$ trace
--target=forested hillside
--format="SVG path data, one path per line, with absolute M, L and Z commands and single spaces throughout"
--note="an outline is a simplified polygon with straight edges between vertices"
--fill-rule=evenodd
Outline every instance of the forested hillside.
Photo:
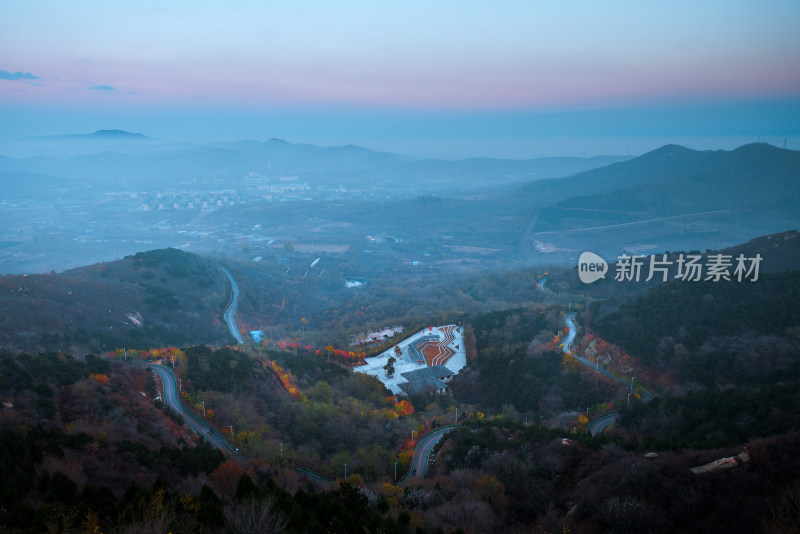
M 553 340 L 555 333 L 563 327 L 560 314 L 553 314 L 549 320 L 543 311 L 524 309 L 514 309 L 475 316 L 470 322 L 474 332 L 477 356 L 466 369 L 455 378 L 453 386 L 456 397 L 463 402 L 500 411 L 504 409 L 523 413 L 536 420 L 565 411 L 581 410 L 607 401 L 614 397 L 615 385 L 562 365 L 562 355 Z
M 610 301 L 593 303 L 589 328 L 593 333 L 619 345 L 653 374 L 670 377 L 671 388 L 660 390 L 660 398 L 649 404 L 636 404 L 624 414 L 620 422 L 623 430 L 641 438 L 648 447 L 660 449 L 704 448 L 741 443 L 755 437 L 773 436 L 796 429 L 800 424 L 800 312 L 800 270 L 766 274 L 753 283 L 672 282 L 660 285 L 619 306 Z
M 798 355 L 796 342 L 800 329 L 800 271 L 789 271 L 784 273 L 764 274 L 755 282 L 674 282 L 660 285 L 609 313 L 602 313 L 614 304 L 606 302 L 595 303 L 592 307 L 591 329 L 606 339 L 619 345 L 644 363 L 666 373 L 672 373 L 683 382 L 696 382 L 708 386 L 727 382 L 742 383 L 755 380 L 794 365 Z
M 727 532 L 780 531 L 797 503 L 796 429 L 800 426 L 800 317 L 794 304 L 800 296 L 799 272 L 762 272 L 757 282 L 695 283 L 676 281 L 638 290 L 632 299 L 625 291 L 609 292 L 584 309 L 585 295 L 570 291 L 569 269 L 549 272 L 545 290 L 536 285 L 545 276 L 534 269 L 512 270 L 489 277 L 471 273 L 439 281 L 434 270 L 400 274 L 409 284 L 377 279 L 355 290 L 339 284 L 359 256 L 323 260 L 332 279 L 312 275 L 303 258 L 289 254 L 288 266 L 227 263 L 240 285 L 240 328 L 264 327 L 265 341 L 224 347 L 228 337 L 220 318 L 231 288 L 215 261 L 164 249 L 49 281 L 52 275 L 35 278 L 42 296 L 85 283 L 124 297 L 114 289 L 128 287 L 139 294 L 143 311 L 121 331 L 91 343 L 114 343 L 116 349 L 70 357 L 67 351 L 44 351 L 35 356 L 6 350 L 0 354 L 0 387 L 3 459 L 0 475 L 5 481 L 0 526 L 11 532 L 59 531 L 168 532 L 184 527 L 196 532 L 253 531 L 253 520 L 273 532 L 483 533 L 525 528 L 548 532 L 704 531 L 721 524 Z M 450 383 L 448 396 L 395 398 L 378 380 L 347 368 L 359 359 L 342 357 L 350 333 L 391 321 L 416 326 L 443 321 L 461 322 L 469 364 Z M 180 380 L 180 398 L 204 423 L 228 437 L 239 454 L 226 456 L 204 444 L 158 399 L 163 385 L 139 363 L 163 360 Z M 186 328 L 185 337 L 214 324 L 224 343 L 189 343 L 157 349 L 130 333 L 159 320 Z M 436 448 L 427 478 L 399 481 L 412 467 L 413 447 L 429 431 L 459 422 Z M 696 475 L 688 469 L 741 452 L 746 445 L 750 460 L 727 472 Z M 564 353 L 565 317 L 577 311 L 577 353 L 608 373 L 604 374 Z M 590 418 L 620 411 L 616 425 L 591 438 L 587 431 Z M 642 388 L 651 388 L 657 398 L 650 403 Z M 105 306 L 103 291 L 93 303 Z M 176 322 L 199 317 L 196 325 Z M 32 277 L 5 277 L 23 283 Z M 741 496 L 747 504 L 729 504 Z
M 41 351 L 59 351 L 70 353 L 100 352 L 124 346 L 140 349 L 161 346 L 200 343 L 223 344 L 230 339 L 221 317 L 230 296 L 230 285 L 214 261 L 173 249 L 166 249 L 140 253 L 116 262 L 104 263 L 59 273 L 39 275 L 8 275 L 0 277 L 0 345 L 10 350 Z

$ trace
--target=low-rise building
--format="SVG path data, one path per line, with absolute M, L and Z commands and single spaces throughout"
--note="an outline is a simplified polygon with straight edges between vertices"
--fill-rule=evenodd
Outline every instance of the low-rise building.
M 407 395 L 430 394 L 444 394 L 454 374 L 453 372 L 443 365 L 436 365 L 400 374 L 407 382 L 400 383 L 399 386 Z

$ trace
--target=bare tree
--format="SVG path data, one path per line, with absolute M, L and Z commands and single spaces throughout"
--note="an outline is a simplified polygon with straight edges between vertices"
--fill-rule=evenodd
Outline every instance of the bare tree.
M 225 508 L 224 513 L 228 523 L 228 527 L 230 534 L 278 534 L 285 529 L 287 522 L 281 515 L 274 510 L 274 502 L 270 499 L 258 499 L 252 498 L 239 502 L 231 502 Z
M 166 534 L 171 531 L 170 525 L 174 522 L 175 517 L 173 512 L 163 507 L 143 510 L 130 522 L 125 525 L 121 532 L 124 534 Z

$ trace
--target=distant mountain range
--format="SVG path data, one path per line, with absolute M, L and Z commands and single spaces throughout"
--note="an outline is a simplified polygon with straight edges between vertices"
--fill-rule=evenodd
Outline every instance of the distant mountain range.
M 74 148 L 80 154 L 67 157 L 41 156 L 18 158 L 0 156 L 0 172 L 21 172 L 55 176 L 83 182 L 89 180 L 94 186 L 145 188 L 157 182 L 161 186 L 173 187 L 180 182 L 240 182 L 243 176 L 254 173 L 264 176 L 297 176 L 316 185 L 356 188 L 382 188 L 393 191 L 445 189 L 455 185 L 462 189 L 487 187 L 530 180 L 562 177 L 627 159 L 623 157 L 573 158 L 545 158 L 522 160 L 508 160 L 485 158 L 455 161 L 421 160 L 395 154 L 374 151 L 357 146 L 323 147 L 303 143 L 295 144 L 278 139 L 263 141 L 220 142 L 188 147 L 162 147 L 147 136 L 116 130 L 103 130 L 90 134 L 83 134 L 41 139 L 43 149 L 52 144 Z M 37 149 L 36 142 L 29 149 L 29 153 Z M 90 146 L 97 146 L 97 151 L 87 151 Z
M 669 145 L 628 162 L 588 172 L 581 177 L 581 183 L 602 184 L 605 191 L 592 195 L 584 194 L 558 204 L 559 209 L 616 209 L 648 215 L 668 216 L 710 209 L 738 209 L 746 205 L 749 209 L 796 209 L 794 199 L 800 185 L 800 152 L 785 150 L 766 144 L 749 144 L 732 151 L 695 152 L 679 146 Z
M 21 138 L 3 139 L 0 148 L 0 154 L 17 158 L 42 157 L 67 158 L 77 155 L 96 153 L 104 151 L 113 151 L 127 153 L 135 153 L 156 146 L 163 150 L 168 146 L 165 142 L 156 140 L 146 135 L 117 129 L 105 129 L 89 133 L 82 133 L 55 135 Z
M 532 205 L 538 206 L 535 225 L 529 231 L 530 249 L 554 258 L 574 260 L 581 250 L 593 250 L 608 254 L 653 252 L 663 250 L 721 248 L 764 234 L 796 228 L 800 223 L 796 199 L 800 198 L 800 153 L 760 143 L 743 146 L 733 151 L 695 151 L 675 145 L 668 145 L 634 159 L 585 172 L 562 180 L 549 180 L 525 184 L 517 193 L 525 196 Z
M 55 249 L 68 253 L 74 232 L 83 233 L 92 217 L 104 217 L 104 226 L 86 242 L 122 243 L 125 255 L 140 241 L 167 246 L 185 246 L 184 234 L 216 234 L 212 249 L 233 247 L 235 240 L 246 239 L 253 226 L 268 237 L 309 243 L 324 242 L 336 248 L 361 247 L 364 235 L 391 235 L 401 240 L 406 254 L 418 256 L 433 246 L 459 253 L 440 260 L 509 266 L 524 261 L 545 265 L 575 265 L 580 252 L 590 250 L 607 257 L 628 254 L 650 254 L 667 250 L 720 249 L 763 235 L 800 227 L 800 214 L 795 205 L 800 195 L 800 153 L 761 143 L 746 145 L 731 151 L 697 151 L 671 144 L 638 157 L 558 158 L 511 160 L 480 158 L 454 161 L 424 160 L 352 146 L 324 147 L 281 140 L 227 142 L 164 148 L 150 140 L 137 138 L 124 146 L 140 146 L 137 151 L 104 150 L 68 157 L 41 156 L 24 158 L 0 156 L 0 180 L 6 200 L 11 206 L 70 207 L 45 230 L 30 225 L 30 212 L 9 209 L 4 220 L 6 228 L 28 228 L 20 232 L 8 231 L 0 262 L 11 272 L 41 271 Z M 191 207 L 177 205 L 177 201 L 147 207 L 172 221 L 155 228 L 151 212 L 142 211 L 141 193 L 189 196 L 197 200 Z M 247 180 L 265 180 L 280 184 L 280 176 L 300 185 L 300 193 L 263 200 Z M 236 201 L 213 205 L 203 196 L 233 190 Z M 135 202 L 119 203 L 106 193 L 136 192 Z M 100 131 L 88 137 L 128 139 L 128 132 Z M 110 244 L 104 254 L 99 248 L 90 261 L 114 259 Z M 63 236 L 58 243 L 44 244 L 43 236 Z M 101 148 L 107 141 L 83 142 L 78 143 Z M 247 243 L 254 252 L 260 243 Z
M 147 140 L 152 138 L 139 133 L 133 133 L 122 130 L 114 129 L 109 130 L 98 130 L 89 134 L 71 134 L 41 137 L 37 139 L 80 140 L 107 140 L 111 139 L 116 140 Z

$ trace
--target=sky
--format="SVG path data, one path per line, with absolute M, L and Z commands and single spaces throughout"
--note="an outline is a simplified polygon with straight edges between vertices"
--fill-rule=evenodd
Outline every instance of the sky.
M 279 138 L 328 145 L 352 144 L 413 155 L 449 158 L 480 156 L 524 158 L 559 155 L 639 154 L 671 141 L 698 149 L 730 148 L 759 139 L 800 150 L 800 2 L 777 0 L 632 1 L 542 0 L 400 2 L 348 1 L 183 1 L 6 0 L 0 6 L 0 138 L 92 132 L 99 129 L 125 129 L 160 139 L 200 141 Z

